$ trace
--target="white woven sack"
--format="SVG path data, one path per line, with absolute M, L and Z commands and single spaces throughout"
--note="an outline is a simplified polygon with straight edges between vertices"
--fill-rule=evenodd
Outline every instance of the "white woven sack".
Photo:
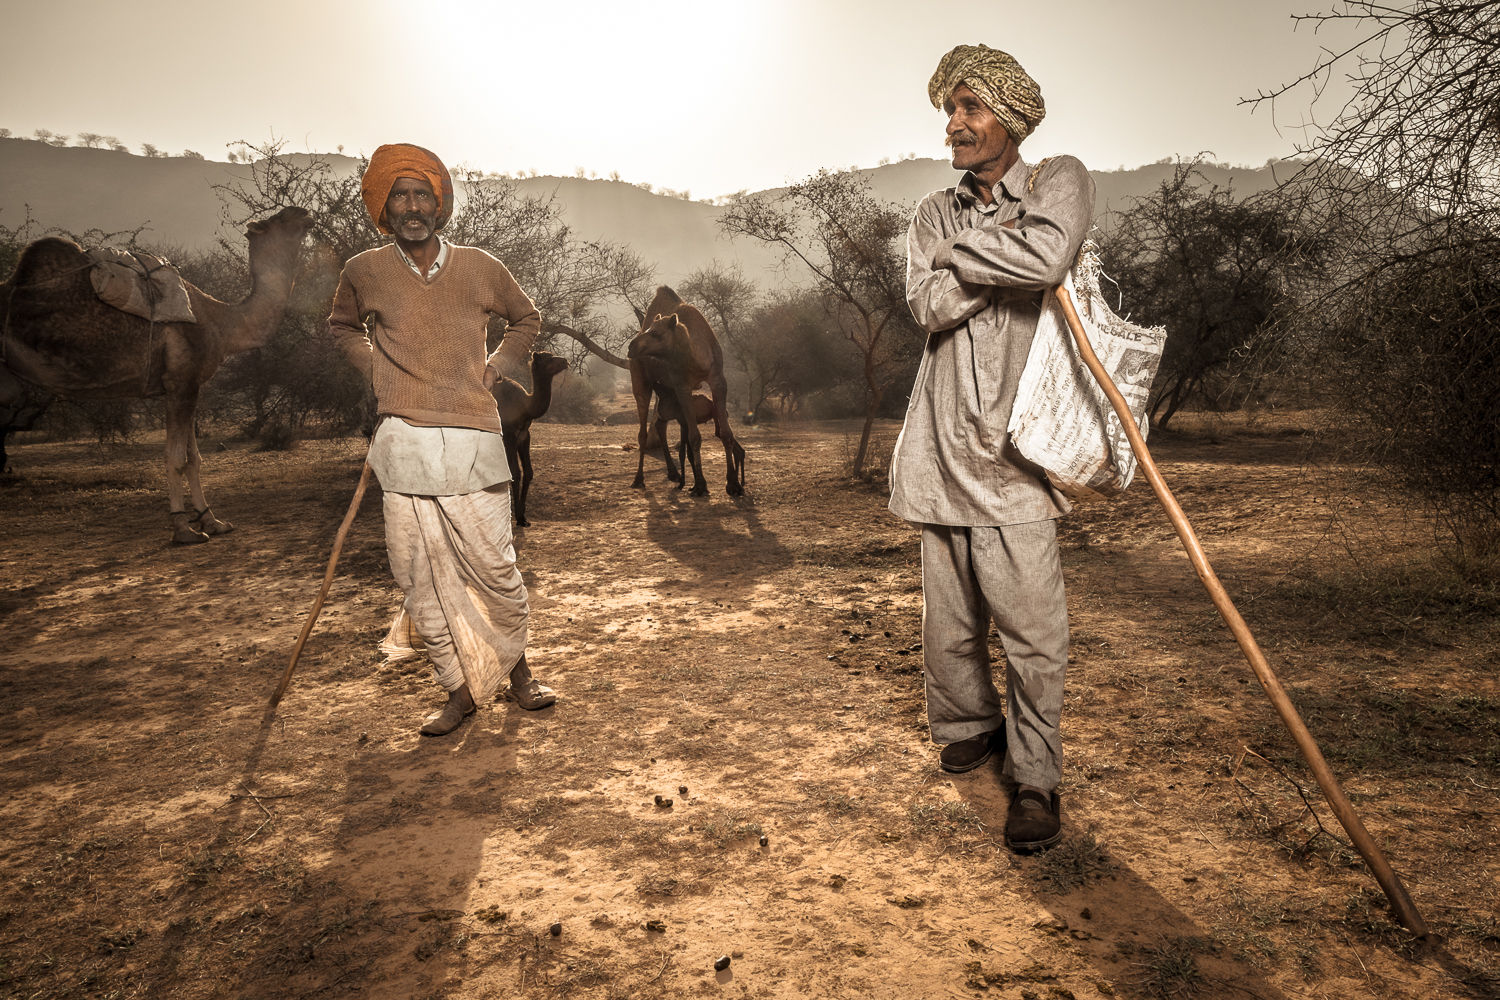
M 1110 401 L 1084 363 L 1061 308 L 1052 293 L 1048 292 L 1023 372 L 1008 429 L 1011 438 L 1022 455 L 1043 468 L 1052 484 L 1074 500 L 1118 495 L 1130 484 L 1137 460 Z M 1120 318 L 1109 308 L 1099 289 L 1099 263 L 1093 243 L 1087 242 L 1064 282 L 1096 355 L 1123 395 L 1143 438 L 1148 430 L 1147 398 L 1161 358 L 1166 332 L 1162 327 L 1144 328 Z

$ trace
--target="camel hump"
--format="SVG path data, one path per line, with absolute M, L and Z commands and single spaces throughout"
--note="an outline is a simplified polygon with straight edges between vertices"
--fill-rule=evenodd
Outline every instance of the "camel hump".
M 23 251 L 8 282 L 21 299 L 66 297 L 88 285 L 87 272 L 91 263 L 82 249 L 73 241 L 59 237 L 46 237 L 30 243 Z
M 677 310 L 679 306 L 684 304 L 682 299 L 671 287 L 663 285 L 657 288 L 655 294 L 642 318 L 643 327 L 653 321 L 657 315 L 665 316 Z

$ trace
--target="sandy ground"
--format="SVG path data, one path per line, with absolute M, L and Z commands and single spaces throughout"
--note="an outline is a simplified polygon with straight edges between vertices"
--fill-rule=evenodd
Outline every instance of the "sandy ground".
M 7 997 L 1328 997 L 1487 997 L 1498 983 L 1496 818 L 1500 763 L 1494 611 L 1334 569 L 1341 552 L 1302 463 L 1306 446 L 1296 422 L 1192 428 L 1156 438 L 1156 453 L 1210 553 L 1361 813 L 1441 939 L 1421 949 L 1398 927 L 1315 790 L 1311 818 L 1295 783 L 1312 784 L 1143 482 L 1121 501 L 1077 511 L 1063 526 L 1074 640 L 1065 721 L 1064 844 L 1041 857 L 1015 858 L 999 844 L 1008 796 L 997 767 L 945 777 L 927 736 L 922 694 L 917 534 L 884 511 L 884 487 L 844 476 L 857 429 L 836 423 L 747 428 L 749 498 L 724 496 L 722 451 L 705 447 L 710 499 L 675 492 L 649 460 L 647 489 L 632 491 L 634 428 L 536 425 L 537 478 L 517 549 L 533 605 L 531 663 L 561 699 L 537 714 L 497 702 L 448 739 L 421 739 L 416 726 L 441 700 L 424 662 L 384 666 L 375 648 L 399 599 L 386 566 L 377 489 L 363 503 L 328 602 L 277 716 L 263 725 L 266 702 L 305 618 L 361 465 L 363 441 L 308 442 L 281 454 L 205 444 L 205 480 L 216 511 L 238 529 L 201 547 L 168 547 L 158 438 L 121 446 L 28 443 L 11 449 L 16 475 L 0 483 L 0 719 L 0 865 L 0 995 Z M 1385 511 L 1344 510 L 1354 523 L 1389 524 Z M 897 428 L 881 426 L 876 449 L 887 454 Z

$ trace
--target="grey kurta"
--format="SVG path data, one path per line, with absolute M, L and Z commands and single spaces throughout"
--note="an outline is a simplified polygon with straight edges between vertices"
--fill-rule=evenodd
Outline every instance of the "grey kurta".
M 1082 163 L 1072 156 L 1058 156 L 1044 163 L 1029 194 L 1026 189 L 1032 168 L 1019 159 L 993 189 L 994 203 L 983 204 L 968 172 L 957 187 L 929 194 L 917 208 L 908 233 L 907 296 L 914 318 L 929 335 L 891 467 L 891 511 L 910 522 L 956 526 L 998 526 L 1056 518 L 1071 506 L 1010 443 L 1007 428 L 1019 381 L 1036 327 L 1044 291 L 1061 282 L 1076 256 L 1092 221 L 1095 185 Z M 1002 228 L 1002 222 L 1022 217 L 1017 229 Z

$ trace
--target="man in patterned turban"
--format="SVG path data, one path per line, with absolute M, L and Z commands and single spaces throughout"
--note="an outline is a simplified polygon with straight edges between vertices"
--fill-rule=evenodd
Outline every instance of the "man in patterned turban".
M 948 115 L 946 131 L 954 168 L 965 171 L 957 186 L 927 195 L 914 215 L 908 234 L 907 302 L 928 339 L 890 471 L 892 512 L 922 527 L 924 663 L 929 724 L 943 771 L 962 774 L 998 756 L 1016 785 L 1005 828 L 1006 845 L 1019 852 L 1043 849 L 1061 839 L 1059 785 L 1062 763 L 1059 731 L 1068 648 L 1067 610 L 1054 520 L 1070 509 L 1067 501 L 1010 442 L 1007 425 L 1045 294 L 1068 273 L 1092 220 L 1094 184 L 1075 157 L 1054 156 L 1033 167 L 1021 159 L 1019 146 L 1045 117 L 1040 87 L 1009 54 L 981 45 L 961 45 L 943 57 L 929 84 L 929 98 Z M 1006 693 L 1003 702 L 991 671 L 987 636 L 993 619 L 1006 653 Z
M 502 370 L 523 368 L 540 329 L 540 314 L 503 264 L 483 249 L 451 244 L 439 235 L 453 210 L 453 183 L 438 157 L 419 146 L 397 144 L 380 146 L 371 157 L 360 188 L 370 219 L 395 241 L 352 257 L 344 267 L 329 319 L 329 333 L 374 388 L 379 418 L 367 458 L 382 487 L 389 561 L 405 598 L 386 644 L 408 654 L 423 645 L 449 700 L 420 727 L 425 736 L 442 736 L 454 730 L 508 678 L 511 696 L 529 710 L 553 704 L 556 695 L 532 676 L 525 657 L 529 623 L 528 597 L 516 563 L 511 531 L 510 474 L 496 402 L 490 390 Z M 505 334 L 493 352 L 486 351 L 489 316 L 505 320 Z

